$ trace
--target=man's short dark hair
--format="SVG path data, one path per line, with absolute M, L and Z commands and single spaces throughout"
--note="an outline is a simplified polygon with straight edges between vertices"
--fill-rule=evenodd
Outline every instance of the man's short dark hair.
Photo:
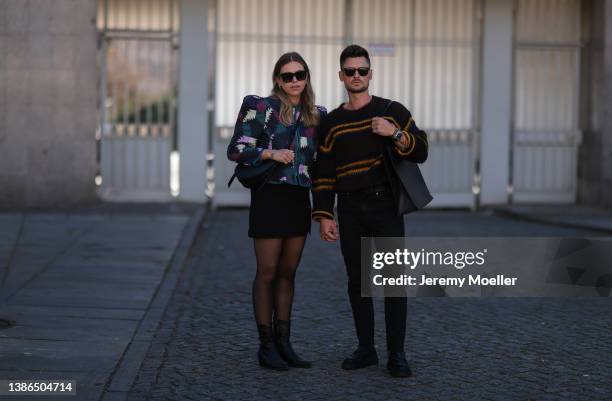
M 348 57 L 349 58 L 363 57 L 367 59 L 368 65 L 370 67 L 370 60 L 368 51 L 364 48 L 356 44 L 352 44 L 345 48 L 342 52 L 340 56 L 340 68 Z

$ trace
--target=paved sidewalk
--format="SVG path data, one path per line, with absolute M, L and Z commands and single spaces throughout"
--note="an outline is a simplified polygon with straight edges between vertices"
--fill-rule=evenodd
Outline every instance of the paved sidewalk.
M 246 236 L 248 212 L 243 210 L 221 210 L 208 215 L 189 262 L 127 399 L 131 401 L 194 400 L 496 400 L 504 401 L 525 400 L 609 400 L 612 393 L 612 367 L 609 363 L 612 347 L 609 339 L 612 328 L 612 304 L 608 298 L 561 299 L 557 298 L 467 299 L 427 298 L 409 299 L 407 353 L 415 375 L 409 379 L 393 379 L 385 371 L 384 317 L 381 301 L 376 301 L 376 334 L 381 366 L 350 372 L 339 369 L 340 360 L 353 350 L 356 341 L 346 290 L 346 278 L 338 245 L 323 243 L 316 234 L 309 238 L 298 274 L 293 318 L 294 346 L 304 357 L 314 361 L 314 369 L 274 372 L 260 368 L 256 363 L 257 335 L 251 307 L 251 282 L 254 272 L 254 258 L 251 241 Z M 599 236 L 603 233 L 514 220 L 488 213 L 450 212 L 422 212 L 406 218 L 407 234 L 415 236 Z M 123 394 L 106 393 L 103 401 L 124 400 Z
M 612 235 L 612 210 L 607 210 L 593 207 L 573 205 L 533 205 L 529 206 L 524 205 L 520 206 L 506 206 L 494 208 L 496 213 L 517 219 L 571 228 L 587 229 L 601 232 L 608 235 Z
M 98 400 L 105 388 L 120 391 L 129 389 L 181 272 L 182 267 L 204 214 L 204 209 L 196 205 L 124 205 L 100 204 L 83 210 L 52 212 L 0 213 L 0 318 L 10 321 L 11 327 L 0 330 L 0 379 L 71 379 L 77 381 L 77 396 L 62 398 L 73 400 Z M 30 396 L 6 397 L 0 396 L 2 400 L 14 398 L 22 401 L 41 398 Z

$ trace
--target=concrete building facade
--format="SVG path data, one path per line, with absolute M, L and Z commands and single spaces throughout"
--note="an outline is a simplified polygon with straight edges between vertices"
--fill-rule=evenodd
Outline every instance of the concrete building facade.
M 612 207 L 612 0 L 483 0 L 385 1 L 345 0 L 301 2 L 262 0 L 246 5 L 239 1 L 162 0 L 154 4 L 141 0 L 20 1 L 0 0 L 0 208 L 28 208 L 78 205 L 98 199 L 114 200 L 210 202 L 221 204 L 248 204 L 248 192 L 241 188 L 224 188 L 232 167 L 223 154 L 242 95 L 253 93 L 267 96 L 272 65 L 283 51 L 299 50 L 311 65 L 319 102 L 331 109 L 343 100 L 343 88 L 333 79 L 340 50 L 348 43 L 359 42 L 371 50 L 375 75 L 373 93 L 405 102 L 431 136 L 431 159 L 422 167 L 439 206 L 473 207 L 514 203 L 574 203 Z M 391 83 L 394 77 L 403 77 L 407 82 Z
M 96 173 L 97 80 L 96 63 L 97 56 L 95 19 L 96 1 L 24 1 L 2 0 L 0 4 L 0 205 L 11 208 L 73 205 L 96 199 L 95 177 Z

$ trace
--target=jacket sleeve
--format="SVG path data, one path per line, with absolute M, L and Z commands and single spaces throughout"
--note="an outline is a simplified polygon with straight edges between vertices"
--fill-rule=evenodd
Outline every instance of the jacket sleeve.
M 261 145 L 261 139 L 264 134 L 265 106 L 262 99 L 256 96 L 246 96 L 243 101 L 240 111 L 237 118 L 233 135 L 227 149 L 227 156 L 229 160 L 247 165 L 255 166 L 262 162 L 261 155 L 264 149 Z
M 334 211 L 336 182 L 335 161 L 335 156 L 333 146 L 326 148 L 326 142 L 329 132 L 329 126 L 326 118 L 322 115 L 321 122 L 319 127 L 317 153 L 313 171 L 313 184 L 312 188 L 313 204 L 312 219 L 318 221 L 321 219 L 334 219 Z
M 418 163 L 422 163 L 426 161 L 428 156 L 428 144 L 426 132 L 418 128 L 409 110 L 398 102 L 394 102 L 389 109 L 389 114 L 391 118 L 387 118 L 398 128 L 402 130 L 407 142 L 407 148 L 401 149 L 396 145 L 394 149 L 397 155 L 408 160 Z

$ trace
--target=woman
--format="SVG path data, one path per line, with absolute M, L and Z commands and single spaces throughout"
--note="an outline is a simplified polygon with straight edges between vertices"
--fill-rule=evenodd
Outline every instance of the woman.
M 251 200 L 249 216 L 249 237 L 253 238 L 257 264 L 257 270 L 253 284 L 253 301 L 255 318 L 258 327 L 260 343 L 258 354 L 259 365 L 276 370 L 287 370 L 288 366 L 299 367 L 311 367 L 311 363 L 300 358 L 293 349 L 289 340 L 291 311 L 294 292 L 294 279 L 307 235 L 310 231 L 311 209 L 309 190 L 311 183 L 310 173 L 315 156 L 317 129 L 320 120 L 326 113 L 325 108 L 313 105 L 315 97 L 310 80 L 309 68 L 299 53 L 291 52 L 282 55 L 276 63 L 272 74 L 273 88 L 270 97 L 248 96 L 244 99 L 227 153 L 230 160 L 247 165 L 255 166 L 265 160 L 272 159 L 278 163 L 266 184 L 258 190 L 251 190 Z

